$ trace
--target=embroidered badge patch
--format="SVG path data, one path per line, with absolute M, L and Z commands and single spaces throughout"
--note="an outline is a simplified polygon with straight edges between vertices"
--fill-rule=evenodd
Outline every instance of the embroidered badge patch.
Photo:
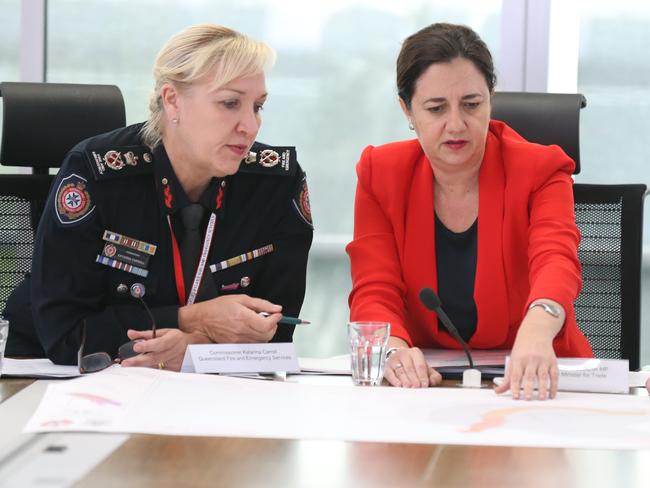
M 106 244 L 104 247 L 103 254 L 107 257 L 111 258 L 114 257 L 117 252 L 117 249 L 115 245 L 111 244 Z
M 244 173 L 254 173 L 268 175 L 294 175 L 297 167 L 296 152 L 294 147 L 284 146 L 266 146 L 255 142 L 252 149 L 242 161 L 240 167 L 240 171 Z
M 269 168 L 276 166 L 279 162 L 280 156 L 276 151 L 268 149 L 261 151 L 259 163 L 263 166 Z
M 307 184 L 306 177 L 303 177 L 302 185 L 300 190 L 297 195 L 293 200 L 293 205 L 301 219 L 307 224 L 313 228 L 313 224 L 309 196 L 309 192 Z
M 102 158 L 105 164 L 110 168 L 114 170 L 121 170 L 125 165 L 124 161 L 120 152 L 115 150 L 111 150 L 106 153 Z
M 72 174 L 62 179 L 56 192 L 55 209 L 56 215 L 60 223 L 65 225 L 79 222 L 88 217 L 94 211 L 95 207 L 92 203 L 90 195 L 86 188 L 87 184 L 87 180 L 79 175 Z
M 137 165 L 139 161 L 139 157 L 132 152 L 133 151 L 129 151 L 124 154 L 124 156 L 126 164 L 130 165 L 131 166 L 137 166 Z
M 123 146 L 104 149 L 95 148 L 86 150 L 86 156 L 93 173 L 95 180 L 101 180 L 121 177 L 124 175 L 131 175 L 151 173 L 154 170 L 151 164 L 153 157 L 146 146 Z

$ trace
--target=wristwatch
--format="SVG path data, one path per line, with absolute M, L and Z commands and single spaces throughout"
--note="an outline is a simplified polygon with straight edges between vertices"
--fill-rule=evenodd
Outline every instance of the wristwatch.
M 398 351 L 398 348 L 394 347 L 392 347 L 388 349 L 385 354 L 385 360 L 388 360 L 390 356 L 394 353 Z
M 561 310 L 557 306 L 541 301 L 534 301 L 528 308 L 528 311 L 535 307 L 539 307 L 543 309 L 547 313 L 555 318 L 559 318 L 561 314 Z

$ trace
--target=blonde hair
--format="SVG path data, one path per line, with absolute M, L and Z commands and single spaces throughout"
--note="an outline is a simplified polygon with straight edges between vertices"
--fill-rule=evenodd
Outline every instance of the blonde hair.
M 149 117 L 141 131 L 143 142 L 152 148 L 161 141 L 163 125 L 163 108 L 160 91 L 163 85 L 168 82 L 180 91 L 195 81 L 203 77 L 215 68 L 214 88 L 218 88 L 236 79 L 258 73 L 273 65 L 276 57 L 275 51 L 267 45 L 226 27 L 213 24 L 198 24 L 187 28 L 170 38 L 162 47 L 155 60 L 153 72 L 155 81 L 155 87 L 149 101 Z

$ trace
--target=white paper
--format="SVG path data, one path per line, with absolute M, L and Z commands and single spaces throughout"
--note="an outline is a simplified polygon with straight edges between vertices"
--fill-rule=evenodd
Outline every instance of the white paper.
M 605 449 L 650 449 L 650 403 L 647 397 L 624 395 L 601 395 L 578 393 L 559 393 L 557 399 L 550 401 L 513 401 L 509 395 L 499 396 L 489 389 L 475 390 L 442 388 L 404 389 L 385 387 L 353 387 L 348 378 L 340 377 L 341 385 L 317 385 L 251 380 L 210 375 L 192 375 L 140 368 L 123 368 L 109 370 L 48 387 L 42 402 L 25 429 L 30 432 L 62 431 L 123 432 L 177 435 L 216 436 L 449 444 Z
M 20 359 L 4 358 L 2 361 L 2 376 L 10 376 L 36 378 L 63 378 L 76 377 L 81 375 L 77 366 L 56 365 L 48 359 Z
M 263 343 L 261 344 L 194 344 L 187 347 L 181 368 L 182 372 L 195 373 L 262 373 L 289 372 L 299 372 L 299 366 L 293 343 Z
M 635 387 L 645 387 L 646 382 L 650 377 L 650 370 L 645 370 L 635 372 L 637 371 L 629 371 L 629 384 L 630 388 Z
M 318 358 L 302 357 L 298 359 L 301 372 L 306 373 L 315 373 L 339 375 L 346 375 L 351 376 L 351 367 L 349 355 L 345 355 L 328 358 Z

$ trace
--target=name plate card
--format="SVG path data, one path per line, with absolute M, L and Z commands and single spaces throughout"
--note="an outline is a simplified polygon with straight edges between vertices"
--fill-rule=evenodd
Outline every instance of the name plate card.
M 270 373 L 283 372 L 300 373 L 300 368 L 293 343 L 264 343 L 260 344 L 203 344 L 189 345 L 186 350 L 182 365 L 181 372 L 199 373 Z
M 563 391 L 605 393 L 629 393 L 629 360 L 600 359 L 592 358 L 558 358 L 559 377 L 558 382 L 558 390 Z M 506 357 L 506 368 L 510 358 Z

